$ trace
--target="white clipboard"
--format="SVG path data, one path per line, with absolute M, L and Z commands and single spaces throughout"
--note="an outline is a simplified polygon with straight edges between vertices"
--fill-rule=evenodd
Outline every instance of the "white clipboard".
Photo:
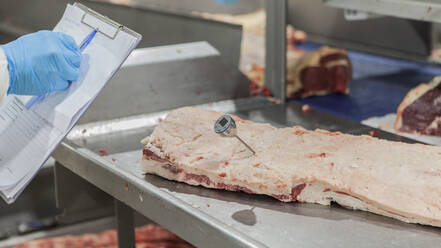
M 55 92 L 46 97 L 43 101 L 37 103 L 28 109 L 24 106 L 31 98 L 12 95 L 7 96 L 4 103 L 0 108 L 0 195 L 8 204 L 13 203 L 47 160 L 55 149 L 93 102 L 106 84 L 118 70 L 134 48 L 138 45 L 141 39 L 141 35 L 106 17 L 78 3 L 67 5 L 64 15 L 54 29 L 54 31 L 63 32 L 72 36 L 78 44 L 94 29 L 98 31 L 91 43 L 83 52 L 79 79 L 75 82 L 65 91 Z

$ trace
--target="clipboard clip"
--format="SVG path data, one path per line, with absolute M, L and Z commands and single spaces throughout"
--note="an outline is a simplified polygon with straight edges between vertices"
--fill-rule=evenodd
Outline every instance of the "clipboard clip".
M 97 31 L 110 39 L 114 40 L 118 34 L 120 30 L 121 30 L 125 27 L 124 26 L 110 19 L 106 16 L 100 14 L 84 6 L 85 5 L 78 4 L 77 7 L 79 7 L 85 11 L 81 19 L 81 23 L 93 29 L 97 30 Z M 112 36 L 102 31 L 100 28 L 86 22 L 86 18 L 88 14 L 98 19 L 103 22 L 112 26 L 116 29 L 116 31 Z

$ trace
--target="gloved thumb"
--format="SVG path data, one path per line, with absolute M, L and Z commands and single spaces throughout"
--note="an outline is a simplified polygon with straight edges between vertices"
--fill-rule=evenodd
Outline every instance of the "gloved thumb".
M 56 32 L 60 40 L 65 47 L 74 52 L 80 53 L 79 47 L 78 46 L 75 41 L 71 36 L 60 32 Z
M 68 81 L 66 81 L 60 78 L 60 79 L 54 81 L 51 85 L 51 91 L 61 91 L 66 89 L 70 86 L 69 85 Z

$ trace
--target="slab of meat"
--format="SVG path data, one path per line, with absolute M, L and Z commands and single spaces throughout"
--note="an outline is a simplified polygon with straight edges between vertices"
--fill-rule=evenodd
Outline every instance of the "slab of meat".
M 268 124 L 255 123 L 235 117 L 238 135 L 256 151 L 255 156 L 235 138 L 220 136 L 213 131 L 213 125 L 221 113 L 185 107 L 173 111 L 157 126 L 152 134 L 144 140 L 143 165 L 145 172 L 158 175 L 168 179 L 206 187 L 258 194 L 265 194 L 286 202 L 295 201 L 317 203 L 327 205 L 334 201 L 347 208 L 363 210 L 392 217 L 407 222 L 437 226 L 441 226 L 441 148 L 419 144 L 408 144 L 383 140 L 369 136 L 356 136 L 321 130 L 309 131 L 300 127 L 284 128 L 276 128 Z
M 403 100 L 398 109 L 397 116 L 394 127 L 397 131 L 422 134 L 427 135 L 441 136 L 441 77 L 435 77 L 429 84 L 421 84 L 410 91 Z
M 326 47 L 323 47 L 318 50 L 304 53 L 297 52 L 293 53 L 288 52 L 287 57 L 287 81 L 286 94 L 287 98 L 305 98 L 310 96 L 325 95 L 335 93 L 349 93 L 349 84 L 352 78 L 352 68 L 350 60 L 345 50 Z M 250 91 L 250 95 L 261 95 L 268 96 L 268 91 L 264 85 L 264 67 L 253 64 L 251 69 L 245 72 L 246 76 L 251 80 Z
M 58 237 L 35 240 L 22 243 L 13 248 L 83 248 L 117 248 L 117 235 L 115 230 L 110 230 L 97 234 L 87 234 L 76 236 L 70 236 L 72 235 Z M 136 229 L 135 233 L 136 243 L 136 248 L 193 248 L 193 246 L 189 244 L 164 228 L 156 225 L 148 225 Z
M 348 86 L 352 78 L 352 66 L 345 50 L 341 49 L 330 48 L 325 46 L 315 51 L 305 53 L 298 61 L 293 61 L 287 60 L 287 83 L 286 94 L 288 98 L 303 98 L 315 95 L 324 95 L 334 93 L 348 93 L 349 91 Z

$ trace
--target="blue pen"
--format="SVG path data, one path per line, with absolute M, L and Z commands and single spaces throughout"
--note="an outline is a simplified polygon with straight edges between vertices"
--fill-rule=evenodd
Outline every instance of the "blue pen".
M 92 40 L 98 31 L 98 29 L 94 29 L 81 43 L 79 47 L 80 51 L 82 53 Z M 46 94 L 32 97 L 26 104 L 25 107 L 28 109 L 30 109 L 34 104 L 43 100 L 49 93 Z M 69 85 L 71 83 L 73 83 L 69 81 Z
M 83 52 L 84 50 L 92 40 L 98 31 L 98 29 L 94 29 L 82 42 L 80 45 L 80 51 Z

